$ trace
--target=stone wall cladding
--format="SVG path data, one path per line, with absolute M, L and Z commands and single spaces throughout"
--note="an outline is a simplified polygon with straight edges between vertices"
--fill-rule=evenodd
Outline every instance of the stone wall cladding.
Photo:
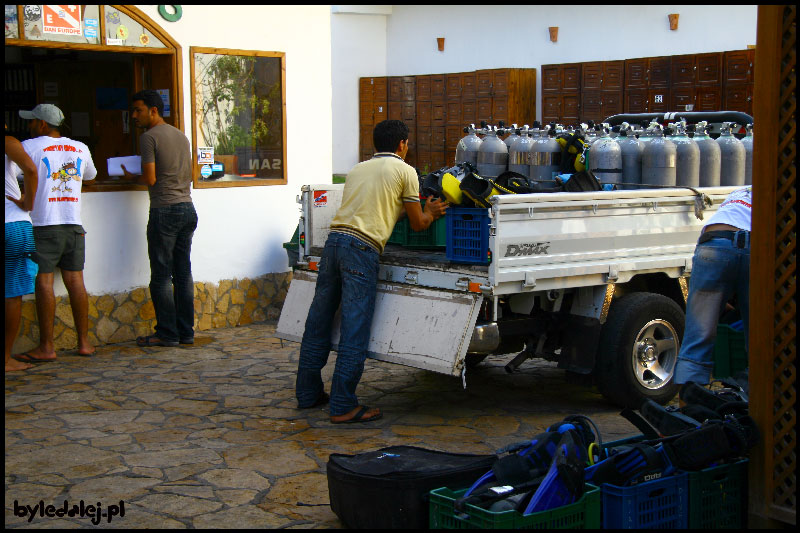
M 195 282 L 195 331 L 203 331 L 215 328 L 236 326 L 278 319 L 292 276 L 291 272 L 270 274 L 254 279 L 221 280 L 219 284 Z M 153 333 L 156 320 L 149 288 L 141 287 L 125 293 L 99 295 L 89 295 L 89 338 L 95 346 L 133 341 L 136 337 Z M 56 350 L 73 349 L 77 348 L 77 336 L 68 296 L 56 297 L 54 332 Z M 39 330 L 34 300 L 32 295 L 23 298 L 20 332 L 14 344 L 13 353 L 24 352 L 37 346 L 39 341 Z

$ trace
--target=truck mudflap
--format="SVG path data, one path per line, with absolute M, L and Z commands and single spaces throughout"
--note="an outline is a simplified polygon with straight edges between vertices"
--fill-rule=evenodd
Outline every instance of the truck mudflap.
M 379 282 L 368 353 L 370 358 L 455 376 L 461 376 L 465 358 L 483 300 L 483 294 L 430 288 L 390 282 Z M 301 341 L 309 309 L 314 296 L 317 272 L 296 269 L 294 274 L 278 324 L 276 336 L 281 339 L 297 342 Z M 340 317 L 338 311 L 334 321 L 332 342 L 334 351 L 338 348 Z

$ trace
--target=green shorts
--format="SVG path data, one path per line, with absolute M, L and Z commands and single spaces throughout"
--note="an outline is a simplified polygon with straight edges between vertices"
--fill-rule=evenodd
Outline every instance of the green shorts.
M 80 225 L 64 225 L 34 226 L 33 232 L 36 249 L 34 259 L 38 264 L 40 273 L 54 273 L 55 267 L 69 271 L 83 271 L 85 261 L 85 229 Z

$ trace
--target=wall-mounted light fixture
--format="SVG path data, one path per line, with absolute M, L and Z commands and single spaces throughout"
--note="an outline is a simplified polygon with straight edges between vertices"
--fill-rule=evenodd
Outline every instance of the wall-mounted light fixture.
M 438 49 L 441 53 L 442 52 L 444 51 L 445 39 L 444 37 L 440 37 L 438 38 L 437 39 Z
M 669 14 L 668 16 L 670 28 L 670 30 L 675 31 L 678 29 L 679 14 L 675 13 L 676 14 Z
M 549 27 L 549 31 L 550 37 L 551 42 L 557 42 L 558 36 L 558 32 L 559 28 L 557 27 Z

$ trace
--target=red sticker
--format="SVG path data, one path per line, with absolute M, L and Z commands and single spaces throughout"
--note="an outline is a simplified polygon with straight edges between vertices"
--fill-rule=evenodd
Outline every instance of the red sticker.
M 323 206 L 327 205 L 327 191 L 313 191 L 314 205 L 317 206 Z

